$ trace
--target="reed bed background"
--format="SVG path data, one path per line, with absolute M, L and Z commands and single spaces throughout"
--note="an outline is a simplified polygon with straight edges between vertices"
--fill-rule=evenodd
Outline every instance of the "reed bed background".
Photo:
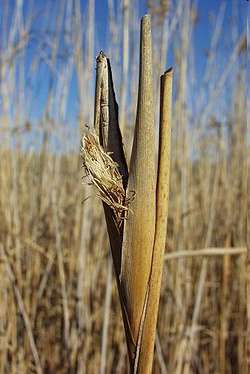
M 160 83 L 156 79 L 170 62 L 175 69 L 172 134 L 171 178 L 167 244 L 158 322 L 154 373 L 249 373 L 250 366 L 250 260 L 246 249 L 250 239 L 249 140 L 247 130 L 247 66 L 246 1 L 222 1 L 217 14 L 207 14 L 199 19 L 199 6 L 190 0 L 140 2 L 136 0 L 105 1 L 108 11 L 106 39 L 100 37 L 100 4 L 92 0 L 46 1 L 42 4 L 21 1 L 4 1 L 0 13 L 0 242 L 0 373 L 125 373 L 128 367 L 127 355 L 119 303 L 111 264 L 109 246 L 101 204 L 87 184 L 82 184 L 83 172 L 80 159 L 80 140 L 87 124 L 93 124 L 95 53 L 103 48 L 111 60 L 118 98 L 120 121 L 128 159 L 130 154 L 135 118 L 138 77 L 140 8 L 145 5 L 152 16 L 156 105 Z M 199 22 L 210 21 L 210 46 L 206 53 L 204 73 L 200 74 L 194 35 Z M 227 254 L 229 247 L 240 248 L 236 254 Z M 197 256 L 198 249 L 208 249 Z

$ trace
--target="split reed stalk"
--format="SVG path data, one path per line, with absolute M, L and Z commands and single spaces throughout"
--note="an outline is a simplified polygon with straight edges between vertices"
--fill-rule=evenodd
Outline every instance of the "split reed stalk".
M 91 134 L 83 137 L 82 152 L 83 163 L 90 180 L 97 189 L 103 202 L 111 246 L 127 341 L 131 372 L 136 373 L 151 373 L 153 361 L 157 319 L 167 226 L 170 160 L 170 135 L 172 84 L 172 70 L 167 71 L 161 78 L 160 130 L 158 159 L 157 166 L 155 162 L 155 133 L 152 64 L 151 29 L 150 16 L 143 16 L 141 23 L 140 65 L 137 113 L 133 146 L 130 164 L 129 176 L 127 184 L 127 169 L 122 146 L 121 136 L 119 130 L 117 105 L 115 101 L 110 63 L 102 51 L 97 59 L 96 93 L 95 98 L 95 131 L 97 135 Z M 135 198 L 129 198 L 133 190 Z

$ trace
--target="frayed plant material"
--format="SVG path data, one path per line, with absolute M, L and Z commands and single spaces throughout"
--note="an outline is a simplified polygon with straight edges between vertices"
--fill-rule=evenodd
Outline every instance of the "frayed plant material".
M 99 142 L 97 135 L 93 132 L 90 132 L 82 138 L 81 155 L 85 171 L 90 183 L 96 187 L 98 191 L 98 197 L 110 207 L 113 211 L 118 225 L 122 224 L 122 220 L 126 219 L 129 210 L 128 206 L 131 199 L 127 199 L 123 184 L 122 177 L 118 169 L 118 165 L 110 156 L 111 153 L 105 152 Z

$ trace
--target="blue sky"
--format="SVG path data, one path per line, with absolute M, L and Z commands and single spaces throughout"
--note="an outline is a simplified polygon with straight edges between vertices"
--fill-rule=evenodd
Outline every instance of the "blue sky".
M 202 81 L 206 59 L 206 53 L 209 49 L 211 36 L 214 26 L 214 21 L 218 13 L 222 3 L 225 3 L 225 15 L 222 35 L 219 44 L 222 68 L 227 59 L 228 49 L 232 39 L 232 10 L 236 9 L 238 34 L 241 34 L 246 27 L 247 9 L 250 3 L 245 0 L 194 0 L 195 6 L 197 10 L 198 19 L 193 31 L 194 62 L 197 82 Z M 38 74 L 34 77 L 30 78 L 31 70 L 31 65 L 30 61 L 34 61 L 34 56 L 36 53 L 37 41 L 35 38 L 26 52 L 25 59 L 25 69 L 27 76 L 27 84 L 31 84 L 32 99 L 30 102 L 29 114 L 32 119 L 39 120 L 44 111 L 44 107 L 47 101 L 47 94 L 50 81 L 50 73 L 49 68 L 45 64 L 38 70 Z M 24 17 L 26 17 L 32 7 L 32 13 L 37 15 L 33 28 L 37 34 L 46 29 L 47 25 L 57 14 L 58 8 L 63 2 L 59 0 L 24 0 Z M 107 50 L 108 24 L 108 0 L 97 0 L 95 12 L 95 29 L 96 41 L 94 51 L 94 55 L 97 55 L 100 49 Z M 73 71 L 70 88 L 67 113 L 66 117 L 69 122 L 75 122 L 78 109 L 77 90 L 75 74 Z M 6 18 L 6 14 L 1 6 L 0 11 L 0 51 L 4 50 L 6 35 L 2 31 Z M 15 0 L 6 0 L 5 5 L 7 4 L 9 8 L 9 22 L 13 17 L 14 11 Z M 139 17 L 143 16 L 147 11 L 146 0 L 139 0 Z M 170 47 L 168 58 L 168 63 L 173 64 L 173 54 Z M 86 13 L 87 0 L 81 0 L 82 11 Z M 120 0 L 114 0 L 115 8 L 119 9 Z M 63 60 L 64 41 L 61 46 L 62 50 L 61 62 Z M 53 31 L 54 22 L 50 24 L 50 31 Z M 95 60 L 93 55 L 93 72 L 94 72 Z

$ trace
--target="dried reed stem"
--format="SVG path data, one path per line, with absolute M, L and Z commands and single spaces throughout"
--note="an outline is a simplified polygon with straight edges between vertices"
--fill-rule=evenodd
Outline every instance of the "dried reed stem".
M 84 166 L 91 183 L 97 188 L 99 196 L 104 203 L 105 214 L 109 233 L 126 335 L 131 371 L 135 373 L 151 373 L 152 368 L 157 319 L 167 226 L 170 160 L 170 131 L 172 84 L 172 68 L 161 77 L 160 136 L 158 162 L 158 172 L 156 176 L 154 110 L 152 68 L 151 23 L 149 16 L 144 16 L 141 23 L 140 68 L 136 124 L 130 166 L 130 172 L 127 186 L 127 169 L 122 147 L 122 143 L 118 121 L 118 111 L 114 93 L 110 64 L 102 51 L 97 58 L 97 70 L 95 104 L 95 133 L 91 132 L 83 137 L 81 153 Z M 131 200 L 130 195 L 134 190 L 135 198 Z M 131 214 L 129 214 L 128 205 L 131 204 Z M 118 229 L 113 230 L 114 221 Z
M 155 198 L 156 182 L 155 146 L 154 106 L 153 93 L 152 68 L 151 25 L 150 16 L 143 16 L 141 25 L 140 62 L 139 85 L 137 111 L 134 139 L 130 164 L 128 187 L 127 192 L 135 191 L 136 195 L 131 204 L 132 213 L 125 222 L 124 231 L 124 237 L 122 249 L 122 259 L 120 279 L 126 307 L 131 336 L 128 342 L 131 370 L 136 371 L 142 328 L 143 317 L 148 295 L 148 285 L 151 268 L 151 264 L 154 240 L 155 226 Z
M 194 250 L 190 250 L 180 251 L 169 253 L 164 256 L 165 260 L 177 259 L 187 257 L 195 257 L 200 256 L 204 257 L 219 256 L 237 255 L 246 254 L 247 252 L 247 248 L 243 247 L 238 247 L 240 248 L 207 248 Z
M 138 373 L 151 373 L 152 368 L 157 319 L 163 266 L 165 245 L 167 230 L 168 204 L 169 194 L 170 159 L 171 122 L 172 87 L 172 82 L 173 72 L 170 68 L 161 78 L 161 96 L 160 119 L 159 153 L 158 158 L 158 173 L 157 180 L 156 203 L 156 219 L 154 243 L 149 284 L 149 289 L 148 302 L 146 308 L 138 365 Z
M 16 277 L 8 258 L 7 254 L 4 249 L 4 248 L 1 244 L 0 247 L 0 253 L 1 253 L 5 263 L 7 273 L 10 281 L 12 285 L 17 304 L 18 307 L 21 315 L 23 319 L 24 324 L 27 334 L 29 342 L 35 365 L 37 373 L 37 374 L 41 374 L 44 372 L 43 371 L 40 359 L 36 345 L 32 329 L 32 325 L 29 317 L 26 311 L 22 296 L 18 286 L 17 283 Z

